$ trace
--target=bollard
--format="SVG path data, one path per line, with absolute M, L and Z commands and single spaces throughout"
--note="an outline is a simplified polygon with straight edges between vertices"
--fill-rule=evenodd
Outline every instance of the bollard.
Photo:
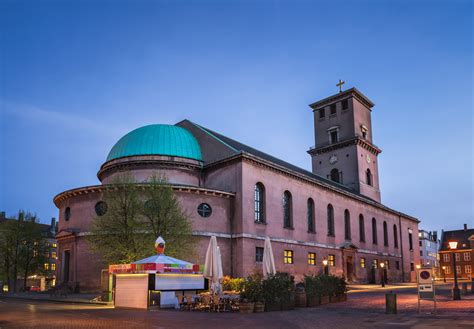
M 386 314 L 397 314 L 397 307 L 396 294 L 391 292 L 386 294 Z
M 461 285 L 461 293 L 462 295 L 466 295 L 467 293 L 467 282 L 463 282 Z

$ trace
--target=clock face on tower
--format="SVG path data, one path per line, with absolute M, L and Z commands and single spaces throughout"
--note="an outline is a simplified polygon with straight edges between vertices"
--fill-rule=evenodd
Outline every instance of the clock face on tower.
M 337 156 L 334 154 L 329 158 L 329 163 L 332 165 L 336 163 L 338 160 Z

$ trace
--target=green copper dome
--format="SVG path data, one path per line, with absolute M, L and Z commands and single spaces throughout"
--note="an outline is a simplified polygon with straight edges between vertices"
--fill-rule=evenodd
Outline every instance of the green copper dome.
M 124 136 L 116 143 L 108 154 L 107 161 L 124 157 L 143 155 L 161 155 L 182 157 L 202 161 L 200 146 L 194 136 L 187 130 L 179 126 L 169 125 L 155 124 L 138 128 L 130 132 Z

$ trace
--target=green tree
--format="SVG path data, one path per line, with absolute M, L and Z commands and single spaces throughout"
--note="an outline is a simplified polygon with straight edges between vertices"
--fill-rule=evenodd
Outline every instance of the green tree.
M 146 183 L 138 183 L 128 174 L 115 179 L 109 188 L 104 191 L 103 200 L 107 206 L 106 214 L 94 217 L 91 227 L 91 234 L 87 236 L 91 250 L 99 255 L 108 264 L 129 263 L 149 256 L 154 253 L 154 242 L 160 234 L 167 243 L 167 254 L 175 256 L 191 255 L 193 251 L 192 227 L 188 216 L 183 212 L 179 203 L 174 194 L 173 190 L 164 177 L 153 176 Z

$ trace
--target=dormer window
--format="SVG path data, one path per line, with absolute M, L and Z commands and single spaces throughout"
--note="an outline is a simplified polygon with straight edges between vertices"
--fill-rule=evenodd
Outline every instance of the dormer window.
M 332 127 L 328 129 L 329 143 L 332 144 L 337 143 L 339 140 L 339 127 Z

